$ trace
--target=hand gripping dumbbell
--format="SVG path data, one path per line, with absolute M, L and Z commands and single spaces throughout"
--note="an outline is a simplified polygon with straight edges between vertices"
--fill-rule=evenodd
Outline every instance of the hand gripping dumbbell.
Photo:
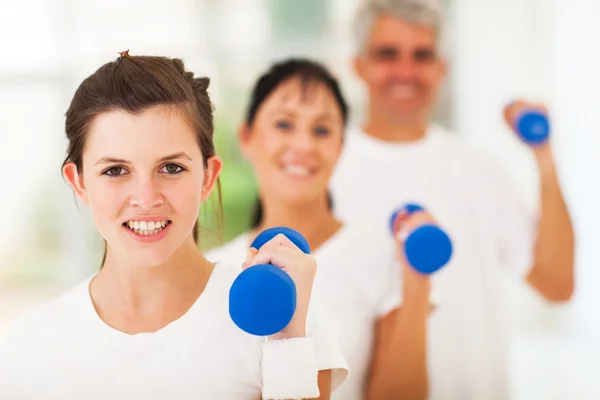
M 296 310 L 296 285 L 290 276 L 280 268 L 271 264 L 259 264 L 250 267 L 241 272 L 231 286 L 229 296 L 229 313 L 234 323 L 242 330 L 253 335 L 262 336 L 272 335 L 281 331 L 289 324 Z M 283 234 L 302 251 L 307 254 L 311 254 L 308 242 L 299 232 L 287 227 L 274 227 L 261 232 L 254 240 L 250 246 L 258 250 L 266 243 L 279 234 Z
M 451 257 L 453 248 L 452 243 L 448 235 L 436 225 L 427 223 L 420 226 L 408 233 L 407 237 L 404 242 L 404 248 L 406 257 L 409 264 L 415 269 L 423 274 L 431 274 L 437 271 L 447 264 Z M 393 235 L 396 235 L 401 223 L 400 218 L 401 211 L 409 215 L 419 211 L 424 211 L 423 207 L 415 204 L 407 204 L 393 212 L 390 218 L 390 229 Z

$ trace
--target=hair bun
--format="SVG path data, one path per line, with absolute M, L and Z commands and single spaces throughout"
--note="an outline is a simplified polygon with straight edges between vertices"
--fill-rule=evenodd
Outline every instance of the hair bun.
M 205 90 L 206 92 L 208 88 L 210 83 L 210 78 L 206 77 L 202 77 L 198 78 L 195 78 L 195 82 L 198 86 L 199 89 L 204 92 Z

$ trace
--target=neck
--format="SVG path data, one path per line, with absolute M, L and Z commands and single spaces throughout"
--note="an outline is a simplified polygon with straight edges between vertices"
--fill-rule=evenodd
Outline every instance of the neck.
M 398 118 L 397 116 L 391 117 L 381 113 L 377 107 L 371 106 L 368 119 L 363 126 L 363 131 L 368 135 L 383 141 L 400 143 L 417 141 L 422 139 L 425 135 L 429 122 L 427 116 L 407 119 Z
M 131 263 L 119 257 L 108 249 L 105 263 L 102 269 L 92 282 L 90 290 L 94 304 L 101 317 L 106 320 L 117 321 L 114 325 L 129 327 L 130 331 L 137 331 L 136 326 L 144 325 L 144 321 L 165 319 L 169 321 L 186 312 L 203 290 L 212 270 L 212 264 L 205 259 L 191 237 L 163 264 L 155 266 L 130 265 Z
M 298 204 L 291 204 L 266 196 L 262 201 L 263 217 L 259 225 L 251 233 L 252 239 L 261 232 L 266 229 L 277 226 L 283 226 L 291 228 L 301 233 L 306 239 L 311 247 L 311 251 L 314 251 L 334 234 L 342 225 L 334 216 L 328 206 L 326 197 L 324 196 L 309 202 Z

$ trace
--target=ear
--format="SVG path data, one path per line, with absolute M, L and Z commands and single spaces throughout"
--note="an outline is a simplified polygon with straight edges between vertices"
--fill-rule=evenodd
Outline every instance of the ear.
M 237 135 L 238 137 L 238 141 L 241 153 L 243 154 L 245 158 L 249 159 L 250 153 L 249 146 L 250 136 L 251 134 L 250 129 L 246 123 L 242 123 L 238 129 Z
M 81 199 L 84 203 L 88 204 L 88 197 L 82 175 L 80 175 L 76 165 L 72 162 L 69 162 L 64 165 L 63 170 L 63 175 L 79 199 Z
M 359 54 L 354 56 L 352 63 L 354 73 L 362 80 L 364 81 L 365 76 L 364 75 L 365 71 L 364 66 L 364 60 L 362 55 Z
M 438 61 L 438 73 L 440 77 L 440 79 L 445 79 L 447 76 L 449 66 L 447 60 L 442 58 L 441 57 Z
M 206 201 L 209 197 L 213 190 L 217 182 L 222 169 L 222 161 L 220 157 L 216 156 L 213 156 L 207 159 L 207 168 L 205 169 L 204 180 L 202 189 L 201 200 Z

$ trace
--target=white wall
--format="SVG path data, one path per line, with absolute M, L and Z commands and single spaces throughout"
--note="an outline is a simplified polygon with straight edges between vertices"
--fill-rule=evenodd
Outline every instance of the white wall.
M 576 298 L 569 306 L 553 307 L 545 304 L 522 285 L 508 282 L 514 312 L 513 367 L 514 399 L 583 399 L 600 398 L 600 390 L 595 382 L 600 375 L 600 349 L 592 340 L 600 338 L 600 314 L 597 310 L 600 294 L 595 288 L 600 280 L 600 257 L 594 247 L 595 226 L 600 220 L 600 189 L 598 175 L 600 171 L 600 139 L 591 124 L 593 112 L 599 108 L 600 78 L 600 57 L 596 40 L 600 37 L 600 2 L 596 0 L 457 0 L 452 2 L 455 31 L 455 41 L 452 73 L 454 120 L 459 133 L 502 159 L 519 182 L 528 201 L 536 202 L 538 193 L 535 164 L 526 148 L 519 143 L 503 125 L 501 111 L 506 102 L 516 97 L 523 97 L 547 103 L 551 109 L 555 150 L 562 187 L 571 210 L 577 236 L 576 265 L 578 272 Z

